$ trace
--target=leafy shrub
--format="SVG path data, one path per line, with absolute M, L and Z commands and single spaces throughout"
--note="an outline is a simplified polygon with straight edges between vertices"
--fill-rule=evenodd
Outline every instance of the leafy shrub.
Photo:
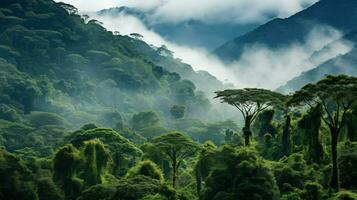
M 170 187 L 166 185 L 160 183 L 160 181 L 146 176 L 139 176 L 141 175 L 128 179 L 124 179 L 119 182 L 116 187 L 117 189 L 113 199 L 114 199 L 137 200 L 146 197 L 144 196 L 159 194 L 165 197 L 170 200 L 174 200 L 174 199 L 176 195 L 174 190 Z
M 203 192 L 202 199 L 206 200 L 217 199 L 236 199 L 245 200 L 266 199 L 270 199 L 274 200 L 279 198 L 279 191 L 273 175 L 271 171 L 262 158 L 259 157 L 256 152 L 246 148 L 235 149 L 226 145 L 222 150 L 218 152 L 215 158 L 217 158 L 218 167 L 212 171 L 206 182 L 206 187 Z
M 9 153 L 2 149 L 0 149 L 0 199 L 19 199 L 36 200 L 38 199 L 34 183 L 33 176 L 30 170 L 24 165 L 23 161 L 14 155 Z
M 32 113 L 28 116 L 28 120 L 32 126 L 37 127 L 38 127 L 49 125 L 63 125 L 65 124 L 65 120 L 60 116 L 56 114 L 52 113 L 42 112 L 30 112 Z
M 131 178 L 135 176 L 141 175 L 150 177 L 150 178 L 162 181 L 164 180 L 163 177 L 162 171 L 160 169 L 156 164 L 149 160 L 145 160 L 138 163 L 127 172 L 126 177 L 127 178 Z
M 79 200 L 112 200 L 116 190 L 115 186 L 112 184 L 99 184 L 90 187 L 82 192 L 78 198 L 76 199 Z
M 138 130 L 148 127 L 153 126 L 155 126 L 159 124 L 159 118 L 157 114 L 153 111 L 144 111 L 146 112 L 141 112 L 133 115 L 132 119 L 132 123 L 133 129 Z
M 341 191 L 337 193 L 331 198 L 329 199 L 331 200 L 357 200 L 357 193 L 355 193 L 348 191 Z
M 345 143 L 340 145 L 340 155 L 338 159 L 338 165 L 340 169 L 340 175 L 341 187 L 347 189 L 357 189 L 357 170 L 356 172 L 357 166 L 357 142 L 347 142 Z

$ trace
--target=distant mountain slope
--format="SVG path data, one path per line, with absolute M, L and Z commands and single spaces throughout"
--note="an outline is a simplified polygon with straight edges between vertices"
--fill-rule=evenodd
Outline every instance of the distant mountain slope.
M 327 51 L 334 46 L 334 43 L 337 43 L 342 40 L 347 40 L 354 43 L 354 48 L 349 52 L 345 54 L 332 58 L 310 70 L 304 72 L 298 76 L 287 82 L 285 85 L 278 88 L 279 91 L 290 92 L 298 89 L 308 83 L 315 82 L 319 80 L 327 74 L 346 74 L 350 75 L 357 76 L 357 46 L 356 48 L 357 40 L 357 31 L 352 31 L 339 40 L 334 42 L 317 52 L 315 52 L 311 58 L 312 59 L 325 51 Z
M 257 43 L 265 45 L 272 48 L 277 48 L 291 45 L 293 43 L 298 42 L 302 42 L 313 26 L 320 25 L 328 25 L 341 31 L 347 33 L 357 28 L 357 4 L 357 0 L 321 0 L 310 7 L 286 19 L 275 19 L 242 36 L 238 37 L 233 40 L 229 41 L 215 50 L 215 54 L 219 56 L 223 61 L 229 62 L 238 59 L 241 55 L 244 48 Z
M 98 14 L 103 15 L 108 15 L 115 16 L 119 14 L 124 14 L 134 16 L 140 19 L 148 28 L 153 30 L 165 38 L 172 42 L 183 45 L 204 47 L 210 50 L 212 50 L 226 41 L 243 34 L 253 29 L 259 25 L 257 24 L 242 24 L 222 22 L 213 22 L 209 24 L 198 20 L 189 20 L 181 22 L 168 22 L 158 23 L 151 18 L 152 11 L 148 11 L 146 12 L 138 10 L 134 8 L 122 7 L 118 7 L 116 8 L 112 8 L 99 11 Z
M 283 86 L 278 89 L 280 91 L 288 92 L 296 90 L 300 88 L 306 84 L 311 82 L 315 82 L 319 80 L 323 77 L 328 74 L 335 74 L 333 75 L 342 74 L 346 74 L 350 75 L 357 76 L 357 49 L 354 50 L 344 55 L 339 56 L 324 63 L 313 69 L 303 73 L 299 76 L 293 79 Z

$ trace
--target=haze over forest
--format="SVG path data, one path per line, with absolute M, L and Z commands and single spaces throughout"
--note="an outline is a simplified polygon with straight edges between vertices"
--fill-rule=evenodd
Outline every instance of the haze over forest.
M 357 200 L 357 48 L 357 1 L 349 0 L 112 0 L 0 0 L 0 200 L 224 200 Z

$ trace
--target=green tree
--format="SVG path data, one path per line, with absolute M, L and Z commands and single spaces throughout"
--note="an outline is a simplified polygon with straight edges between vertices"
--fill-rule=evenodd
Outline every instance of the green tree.
M 351 142 L 357 141 L 357 109 L 355 108 L 354 107 L 353 111 L 347 113 L 346 116 L 346 125 L 347 133 L 348 137 Z
M 141 35 L 142 34 L 136 33 L 131 33 L 130 36 L 137 40 L 141 40 L 145 37 Z
M 118 175 L 120 174 L 123 175 L 129 166 L 135 161 L 136 157 L 142 155 L 142 151 L 131 142 L 120 134 L 111 129 L 101 128 L 96 128 L 92 125 L 86 125 L 87 130 L 83 128 L 73 133 L 72 134 L 69 139 L 70 141 L 75 147 L 80 148 L 84 146 L 86 141 L 94 139 L 100 139 L 104 143 L 105 143 L 110 151 L 111 156 L 114 164 L 113 174 Z
M 121 179 L 117 185 L 116 183 L 116 191 L 112 199 L 119 200 L 139 200 L 145 197 L 145 196 L 158 194 L 170 200 L 174 200 L 178 198 L 174 198 L 176 197 L 175 190 L 167 185 L 168 184 L 162 184 L 159 180 L 150 178 L 150 177 L 140 175 L 127 179 Z
M 28 115 L 28 120 L 32 126 L 37 127 L 37 128 L 42 126 L 51 125 L 58 125 L 60 126 L 65 124 L 65 120 L 60 116 L 54 113 L 40 112 L 31 112 L 29 116 Z
M 196 151 L 198 147 L 196 143 L 191 140 L 188 136 L 178 132 L 171 132 L 157 137 L 152 140 L 151 142 L 158 150 L 162 152 L 162 153 L 170 163 L 172 170 L 172 184 L 174 188 L 176 185 L 176 181 L 177 175 L 179 168 L 184 160 L 185 159 L 193 155 Z
M 258 129 L 259 137 L 262 137 L 267 133 L 271 134 L 274 138 L 277 132 L 275 128 L 272 124 L 272 122 L 274 118 L 275 111 L 271 109 L 267 109 L 269 110 L 265 110 L 260 113 L 255 121 L 254 126 Z
M 83 154 L 85 158 L 85 169 L 83 175 L 84 179 L 88 185 L 92 185 L 99 184 L 103 182 L 103 176 L 111 160 L 111 157 L 109 151 L 102 142 L 98 139 L 93 139 L 95 140 L 90 140 L 85 142 L 84 147 Z
M 332 169 L 332 171 L 330 185 L 333 189 L 339 190 L 339 180 L 337 160 L 337 149 L 338 139 L 342 128 L 344 127 L 347 113 L 352 107 L 357 100 L 357 78 L 344 75 L 335 76 L 329 75 L 322 80 L 316 83 L 307 85 L 303 87 L 298 91 L 297 90 L 289 101 L 289 104 L 300 104 L 307 105 L 311 107 L 321 103 L 324 113 L 321 119 L 326 123 L 329 128 L 331 139 Z
M 319 184 L 315 182 L 309 182 L 305 183 L 303 195 L 304 197 L 304 199 L 315 200 L 319 200 L 326 199 L 323 196 L 322 186 Z
M 211 171 L 215 163 L 215 161 L 214 154 L 215 156 L 217 150 L 217 146 L 212 142 L 208 141 L 201 145 L 197 161 L 194 167 L 196 180 L 196 186 L 197 194 L 200 195 L 202 187 L 202 181 L 206 179 Z
M 285 122 L 283 127 L 282 140 L 282 155 L 287 156 L 291 153 L 292 149 L 292 143 L 290 133 L 291 135 L 291 129 L 290 131 L 291 123 L 291 116 L 288 114 L 286 114 L 285 118 Z
M 236 199 L 243 200 L 249 200 L 264 199 L 275 200 L 279 199 L 279 190 L 276 184 L 273 174 L 268 166 L 261 157 L 259 157 L 257 152 L 245 147 L 236 149 L 236 148 L 229 146 L 224 146 L 222 150 L 218 151 L 214 157 L 216 161 L 212 168 L 214 169 L 210 174 L 205 183 L 206 183 L 200 199 L 204 200 L 219 200 L 223 199 L 230 200 Z
M 57 186 L 56 186 L 51 178 L 42 178 L 38 180 L 37 188 L 37 192 L 39 196 L 39 200 L 64 200 L 64 197 L 62 193 Z
M 113 197 L 116 192 L 116 187 L 113 183 L 109 183 L 107 184 L 102 184 L 94 185 L 83 191 L 80 195 L 76 200 L 113 200 Z
M 219 91 L 216 92 L 216 98 L 220 98 L 224 102 L 236 107 L 242 114 L 244 119 L 244 123 L 243 132 L 246 146 L 249 146 L 252 135 L 251 129 L 251 125 L 260 113 L 265 110 L 275 105 L 283 105 L 285 98 L 285 96 L 279 93 L 268 90 L 263 89 L 251 88 L 246 88 L 244 89 L 229 90 Z
M 176 119 L 179 119 L 184 117 L 185 111 L 185 107 L 180 105 L 175 105 L 171 107 L 170 112 L 172 116 Z
M 351 142 L 347 141 L 339 145 L 339 150 L 340 154 L 338 159 L 338 163 L 340 171 L 340 179 L 341 187 L 347 189 L 356 189 L 357 187 L 357 181 L 356 183 L 357 177 L 357 170 L 356 172 L 357 166 L 357 142 Z
M 38 199 L 35 188 L 34 183 L 34 179 L 33 175 L 29 169 L 25 166 L 24 162 L 14 155 L 9 153 L 2 149 L 0 149 L 0 199 L 4 199 L 15 200 L 19 199 L 30 200 L 36 200 Z
M 156 164 L 149 160 L 145 160 L 135 164 L 137 165 L 128 170 L 127 175 L 126 173 L 126 178 L 131 178 L 135 176 L 140 175 L 151 177 L 152 179 L 156 179 L 160 181 L 163 181 L 163 174 L 161 170 Z
M 307 147 L 307 154 L 308 160 L 313 162 L 320 163 L 322 162 L 324 153 L 322 144 L 321 144 L 319 135 L 319 131 L 321 124 L 322 111 L 322 107 L 319 103 L 317 106 L 312 108 L 308 113 L 303 116 L 298 123 L 298 125 L 304 132 L 305 143 Z
M 74 199 L 81 189 L 81 185 L 80 181 L 76 178 L 76 174 L 79 167 L 81 163 L 80 152 L 72 145 L 66 145 L 58 150 L 54 157 L 53 164 L 53 178 L 56 183 L 64 190 L 65 195 L 67 199 Z
M 157 114 L 153 111 L 143 111 L 145 112 L 140 112 L 136 114 L 133 115 L 132 119 L 132 123 L 133 129 L 138 130 L 148 127 L 158 125 L 159 123 L 159 118 Z

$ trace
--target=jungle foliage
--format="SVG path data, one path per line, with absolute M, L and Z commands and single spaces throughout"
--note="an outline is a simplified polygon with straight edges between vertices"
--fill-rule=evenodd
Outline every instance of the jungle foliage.
M 291 95 L 284 95 L 277 92 L 255 88 L 233 89 L 216 92 L 217 97 L 223 101 L 222 107 L 214 107 L 206 95 L 201 91 L 205 78 L 196 73 L 187 65 L 174 58 L 160 53 L 163 49 L 150 46 L 141 40 L 140 34 L 125 36 L 105 30 L 100 22 L 78 14 L 77 9 L 70 5 L 49 0 L 1 0 L 0 5 L 0 199 L 15 200 L 170 200 L 279 200 L 303 199 L 320 200 L 329 199 L 334 200 L 357 199 L 357 102 L 357 78 L 343 75 L 326 77 L 322 80 L 305 86 Z M 232 119 L 221 117 L 229 111 L 244 115 Z M 214 81 L 217 91 L 223 86 Z

